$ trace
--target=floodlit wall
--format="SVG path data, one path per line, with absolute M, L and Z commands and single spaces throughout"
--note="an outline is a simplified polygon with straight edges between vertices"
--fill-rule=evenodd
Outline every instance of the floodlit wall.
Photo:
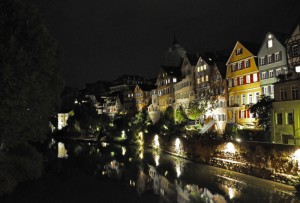
M 300 172 L 300 147 L 287 145 L 252 142 L 242 142 L 221 140 L 205 139 L 192 141 L 185 139 L 176 137 L 170 138 L 158 136 L 154 136 L 145 136 L 145 143 L 155 149 L 153 150 L 160 150 L 175 155 L 195 161 L 199 163 L 206 164 L 246 174 L 294 186 L 298 180 L 298 175 Z M 156 142 L 159 141 L 159 149 L 154 146 L 154 137 L 155 137 Z

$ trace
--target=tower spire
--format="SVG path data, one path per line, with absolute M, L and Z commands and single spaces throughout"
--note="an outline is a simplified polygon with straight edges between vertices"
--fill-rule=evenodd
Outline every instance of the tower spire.
M 179 44 L 176 37 L 176 33 L 174 31 L 173 41 L 173 45 L 178 45 Z

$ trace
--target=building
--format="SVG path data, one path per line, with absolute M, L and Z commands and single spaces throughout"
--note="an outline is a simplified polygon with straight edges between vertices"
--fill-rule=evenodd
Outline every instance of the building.
M 269 97 L 274 98 L 274 83 L 277 82 L 277 76 L 282 74 L 286 74 L 288 70 L 287 64 L 286 51 L 284 42 L 285 38 L 285 35 L 278 33 L 268 32 L 266 35 L 258 53 L 258 64 L 260 75 L 260 81 L 262 94 L 266 96 L 271 96 Z
M 257 64 L 256 55 L 260 46 L 260 45 L 238 41 L 235 46 L 226 64 L 227 66 L 226 78 L 228 82 L 228 96 L 227 119 L 227 123 L 237 124 L 239 128 L 255 128 L 256 124 L 256 120 L 249 110 L 247 106 L 254 104 L 259 100 L 261 93 L 259 71 Z
M 194 69 L 197 62 L 197 56 L 195 55 L 188 54 L 184 57 L 181 69 L 182 77 L 181 81 L 178 82 L 174 85 L 175 89 L 175 108 L 179 108 L 179 106 L 181 106 L 185 109 L 187 109 L 189 105 L 189 103 L 195 99 L 194 80 Z
M 165 111 L 167 109 L 166 108 L 170 106 L 174 108 L 175 95 L 174 92 L 174 86 L 181 77 L 181 74 L 180 67 L 162 67 L 159 72 L 156 83 L 157 87 L 158 98 L 159 108 L 161 112 Z
M 148 107 L 149 103 L 150 103 L 152 98 L 151 97 L 151 90 L 155 89 L 157 87 L 153 85 L 136 85 L 135 89 L 134 90 L 134 95 L 136 107 L 137 111 L 142 111 L 144 109 Z
M 179 44 L 176 38 L 175 33 L 174 35 L 173 42 L 171 47 L 169 47 L 165 54 L 164 60 L 162 65 L 166 67 L 177 67 L 181 66 L 182 62 L 182 60 L 185 56 L 186 54 L 186 50 L 180 45 Z
M 300 100 L 299 93 L 300 81 L 298 77 L 297 79 L 293 79 L 275 83 L 274 86 L 275 92 L 274 94 L 275 102 L 273 102 L 273 108 L 271 116 L 272 120 L 271 121 L 271 128 L 272 140 L 274 143 L 289 144 L 296 145 L 300 145 Z
M 58 113 L 57 114 L 58 124 L 57 128 L 58 130 L 62 130 L 66 125 L 67 127 L 67 122 L 69 118 L 70 117 L 74 115 L 74 113 L 71 109 L 70 111 L 66 111 Z
M 214 65 L 212 55 L 208 54 L 204 54 L 200 56 L 194 70 L 195 72 L 195 84 L 196 98 L 203 100 L 209 100 L 210 98 L 209 91 L 210 93 L 210 84 L 209 79 L 211 75 Z
M 214 65 L 212 69 L 209 81 L 210 91 L 210 101 L 209 106 L 213 107 L 208 112 L 206 116 L 207 118 L 210 116 L 212 117 L 215 124 L 214 126 L 214 130 L 220 133 L 224 133 L 225 127 L 226 127 L 227 109 L 227 102 L 228 94 L 227 90 L 226 69 L 226 60 L 224 56 L 216 55 L 213 60 L 214 61 Z
M 109 116 L 113 117 L 118 114 L 124 112 L 124 94 L 121 92 L 115 92 L 113 93 L 112 93 L 108 96 L 105 98 L 104 109 L 106 110 L 104 110 Z
M 160 112 L 158 100 L 158 95 L 156 87 L 155 89 L 151 90 L 151 103 L 148 107 L 148 113 L 151 120 L 153 124 L 157 123 L 159 121 L 161 112 Z
M 287 53 L 288 64 L 291 71 L 296 72 L 299 74 L 300 70 L 300 25 L 298 22 L 293 31 L 288 37 L 285 42 Z

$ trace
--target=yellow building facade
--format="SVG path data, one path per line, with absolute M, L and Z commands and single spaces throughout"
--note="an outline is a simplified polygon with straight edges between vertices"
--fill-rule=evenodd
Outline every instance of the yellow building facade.
M 226 78 L 228 82 L 228 97 L 227 120 L 228 123 L 236 123 L 241 128 L 255 128 L 256 119 L 254 117 L 250 112 L 247 106 L 254 104 L 259 100 L 261 93 L 260 83 L 259 72 L 256 61 L 256 54 L 259 48 L 259 45 L 244 42 L 242 43 L 238 41 L 235 46 L 226 64 L 227 66 Z

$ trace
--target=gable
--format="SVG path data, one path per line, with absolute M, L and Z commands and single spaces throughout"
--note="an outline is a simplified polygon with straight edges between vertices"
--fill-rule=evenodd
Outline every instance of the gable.
M 293 32 L 289 37 L 286 42 L 286 43 L 290 43 L 294 41 L 295 40 L 299 40 L 300 38 L 300 25 L 298 24 Z
M 246 58 L 254 56 L 254 54 L 249 51 L 243 44 L 238 41 L 237 42 L 226 64 L 227 65 L 231 63 L 233 63 Z
M 263 43 L 262 43 L 258 53 L 258 56 L 263 56 L 274 53 L 274 52 L 283 51 L 285 52 L 285 48 L 278 38 L 276 37 L 278 36 L 270 32 L 268 32 L 265 37 Z M 272 42 L 271 44 L 273 46 L 269 48 L 270 44 L 268 46 L 269 40 Z

